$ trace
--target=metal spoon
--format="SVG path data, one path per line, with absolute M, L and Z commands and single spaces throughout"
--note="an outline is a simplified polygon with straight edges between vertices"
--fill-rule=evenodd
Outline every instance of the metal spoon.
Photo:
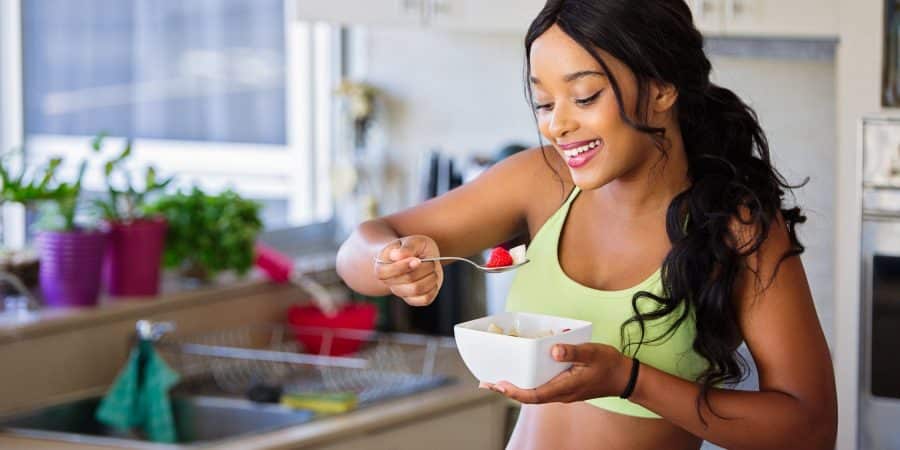
M 507 266 L 493 267 L 482 266 L 471 260 L 464 258 L 458 257 L 444 256 L 446 257 L 424 258 L 420 259 L 420 261 L 425 262 L 448 261 L 461 261 L 469 264 L 486 273 L 501 273 L 516 269 L 530 262 L 530 260 L 526 259 L 520 263 Z M 383 261 L 376 257 L 375 262 L 379 264 L 387 264 L 394 263 L 391 261 Z

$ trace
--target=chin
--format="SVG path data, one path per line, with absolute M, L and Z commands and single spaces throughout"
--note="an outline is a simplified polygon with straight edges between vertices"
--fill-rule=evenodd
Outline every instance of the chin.
M 577 174 L 570 170 L 570 173 L 574 184 L 582 191 L 587 191 L 601 188 L 612 180 L 599 174 Z

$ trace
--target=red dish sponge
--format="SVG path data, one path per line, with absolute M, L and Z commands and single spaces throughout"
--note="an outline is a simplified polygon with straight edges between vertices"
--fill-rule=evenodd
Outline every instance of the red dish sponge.
M 493 248 L 488 261 L 486 265 L 488 267 L 502 267 L 509 266 L 513 264 L 513 260 L 511 255 L 504 247 L 500 247 Z

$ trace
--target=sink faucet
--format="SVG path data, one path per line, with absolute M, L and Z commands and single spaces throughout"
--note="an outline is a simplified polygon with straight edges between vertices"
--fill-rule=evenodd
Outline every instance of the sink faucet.
M 171 332 L 175 330 L 175 324 L 172 322 L 156 322 L 144 319 L 136 321 L 136 330 L 138 337 L 142 340 L 157 341 L 163 334 Z

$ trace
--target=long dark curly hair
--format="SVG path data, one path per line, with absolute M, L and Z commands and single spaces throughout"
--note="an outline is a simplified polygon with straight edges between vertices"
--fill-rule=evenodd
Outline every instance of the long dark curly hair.
M 742 381 L 748 373 L 748 363 L 736 352 L 742 341 L 733 295 L 739 272 L 748 268 L 746 257 L 759 250 L 780 212 L 788 228 L 791 246 L 778 263 L 803 252 L 794 227 L 806 220 L 799 207 L 783 208 L 785 193 L 798 186 L 789 185 L 771 163 L 767 139 L 753 110 L 732 91 L 709 82 L 711 65 L 703 49 L 703 37 L 693 24 L 691 11 L 683 0 L 549 0 L 530 27 L 525 38 L 525 86 L 529 104 L 534 100 L 529 82 L 531 47 L 536 39 L 555 24 L 596 59 L 607 75 L 618 102 L 621 119 L 635 129 L 651 135 L 664 158 L 667 150 L 665 129 L 647 125 L 648 86 L 653 81 L 671 84 L 677 89 L 677 115 L 687 158 L 690 187 L 676 196 L 668 207 L 666 219 L 667 233 L 672 246 L 662 265 L 663 296 L 641 291 L 632 298 L 633 316 L 621 326 L 622 343 L 626 342 L 626 326 L 637 323 L 641 338 L 624 346 L 638 352 L 641 345 L 664 340 L 693 314 L 696 330 L 693 349 L 709 363 L 696 381 L 702 385 L 696 404 L 699 415 L 702 401 L 710 408 L 708 396 L 710 387 Z M 628 66 L 637 79 L 638 92 L 635 118 L 627 115 L 619 84 L 596 48 L 602 49 Z M 668 331 L 652 338 L 646 338 L 645 322 L 674 316 Z M 651 312 L 639 312 L 638 301 L 641 297 L 654 299 L 660 306 Z M 735 236 L 735 219 L 753 231 L 750 236 Z

